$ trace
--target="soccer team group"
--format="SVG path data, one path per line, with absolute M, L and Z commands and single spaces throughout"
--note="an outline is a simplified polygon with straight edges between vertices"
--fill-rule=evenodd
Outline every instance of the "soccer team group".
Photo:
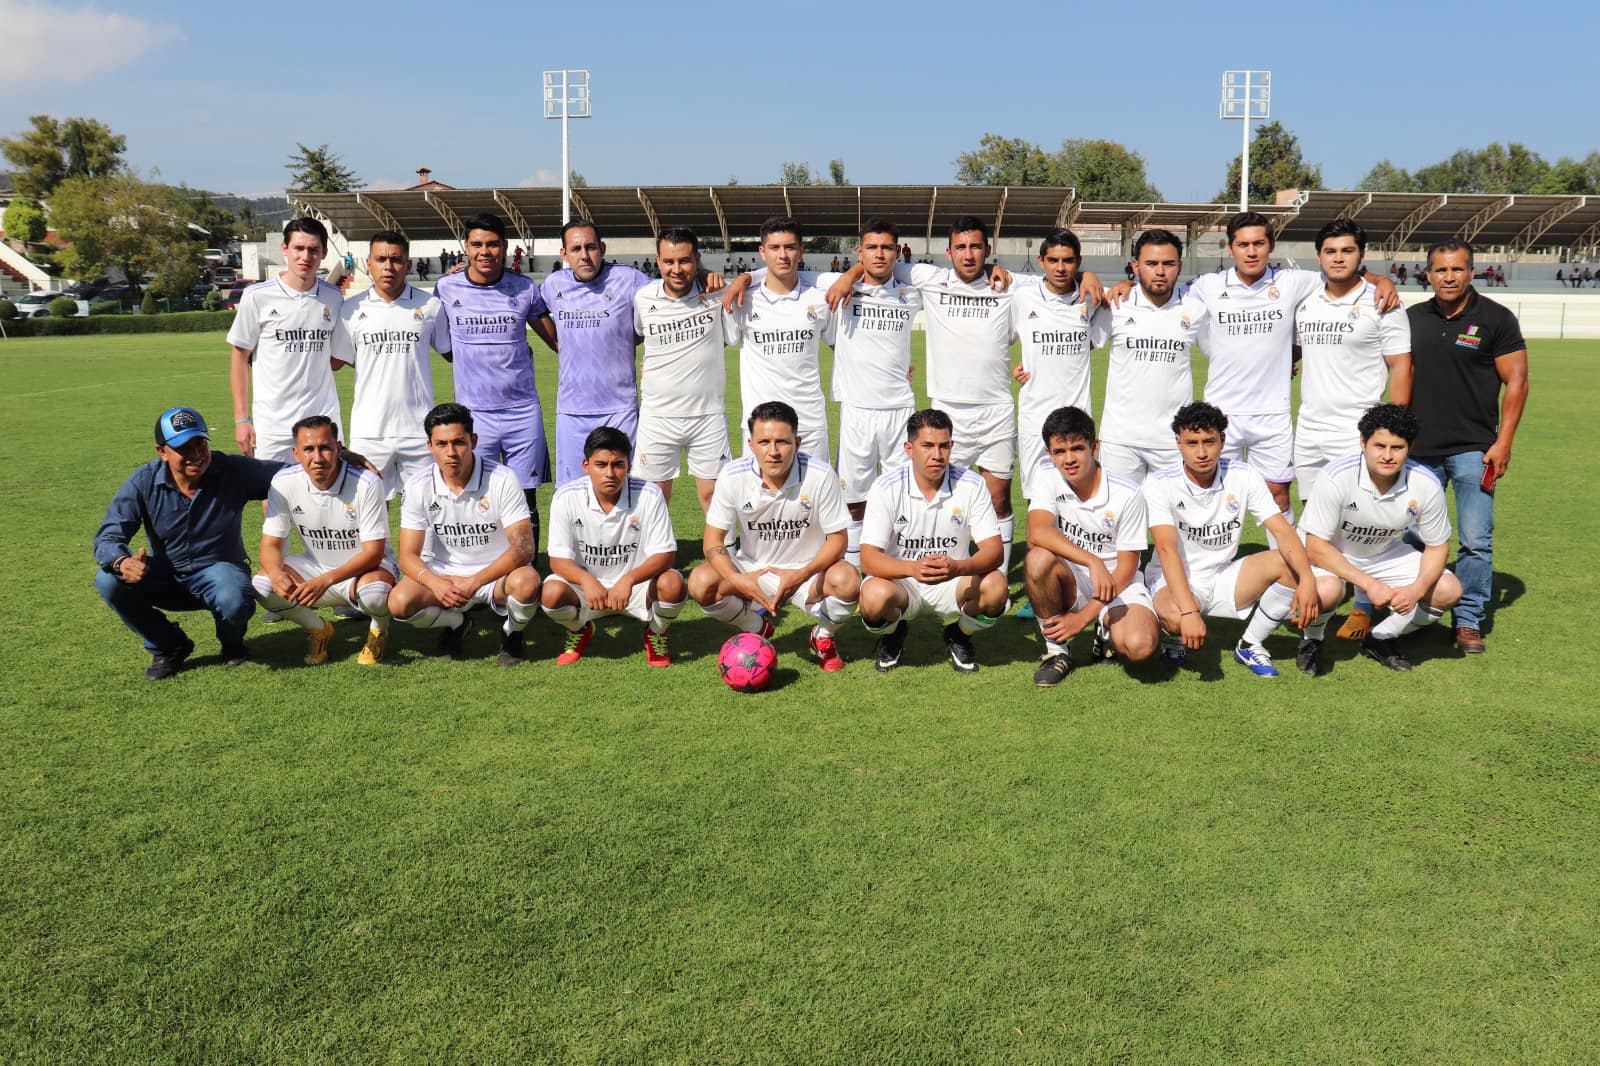
M 689 598 L 734 629 L 768 635 L 789 606 L 815 619 L 808 643 L 822 671 L 844 668 L 834 634 L 855 615 L 877 636 L 876 669 L 897 667 L 912 618 L 937 615 L 952 667 L 978 670 L 974 638 L 1008 611 L 1014 470 L 1027 503 L 1024 585 L 1046 649 L 1033 680 L 1053 686 L 1073 670 L 1069 640 L 1090 629 L 1090 658 L 1183 662 L 1207 641 L 1206 617 L 1245 621 L 1233 658 L 1257 677 L 1278 674 L 1263 642 L 1281 624 L 1300 631 L 1296 667 L 1321 674 L 1326 624 L 1350 584 L 1371 624 L 1361 651 L 1392 670 L 1412 669 L 1396 639 L 1439 618 L 1463 593 L 1447 566 L 1450 523 L 1441 478 L 1409 458 L 1416 439 L 1408 320 L 1388 279 L 1364 275 L 1365 233 L 1344 219 L 1317 236 L 1320 272 L 1273 268 L 1269 220 L 1246 211 L 1226 226 L 1234 266 L 1182 285 L 1183 242 L 1168 230 L 1145 230 L 1133 244 L 1133 279 L 1108 289 L 1082 268 L 1079 238 L 1062 229 L 1041 240 L 1037 276 L 993 267 L 986 224 L 966 217 L 951 225 L 947 266 L 900 263 L 901 233 L 889 220 L 867 221 L 847 273 L 802 272 L 803 234 L 794 218 L 770 218 L 759 233 L 763 270 L 728 280 L 705 271 L 694 232 L 668 228 L 657 236 L 658 280 L 610 261 L 596 226 L 576 220 L 561 231 L 565 267 L 541 283 L 506 269 L 506 227 L 490 213 L 466 220 L 466 269 L 439 278 L 433 294 L 409 285 L 409 241 L 395 231 L 373 236 L 367 265 L 373 287 L 348 299 L 317 276 L 328 234 L 313 218 L 286 225 L 282 273 L 247 290 L 229 335 L 237 455 L 212 453 L 210 427 L 193 407 L 172 407 L 155 424 L 156 458 L 135 471 L 114 497 L 95 541 L 99 593 L 153 654 L 147 677 L 171 677 L 195 648 L 168 612 L 209 610 L 227 663 L 247 659 L 244 631 L 257 604 L 308 630 L 307 664 L 325 662 L 334 630 L 321 607 L 371 619 L 360 663 L 384 657 L 391 620 L 440 632 L 440 651 L 459 658 L 469 610 L 485 606 L 501 620 L 500 664 L 524 661 L 523 631 L 540 610 L 567 631 L 558 665 L 580 661 L 602 617 L 623 614 L 643 622 L 647 663 L 669 666 L 668 629 Z M 559 352 L 554 494 L 543 522 L 534 494 L 551 467 L 527 330 Z M 702 564 L 681 574 L 667 500 L 685 464 L 705 515 Z M 727 345 L 738 346 L 742 455 L 734 459 L 725 406 Z M 915 409 L 910 337 L 917 312 L 925 316 L 928 409 Z M 252 568 L 240 534 L 243 508 L 266 500 L 258 567 Z M 831 345 L 840 439 L 832 446 L 818 352 Z M 1101 418 L 1091 418 L 1091 349 L 1110 351 Z M 456 402 L 434 404 L 431 353 L 451 361 Z M 1272 550 L 1240 555 L 1246 514 L 1267 533 Z M 1210 360 L 1204 402 L 1194 402 L 1190 345 Z M 354 368 L 352 416 L 342 421 L 334 373 Z M 399 535 L 391 547 L 387 502 L 401 495 Z M 1290 420 L 1291 377 L 1302 375 L 1298 427 Z M 541 525 L 547 532 L 547 573 L 537 572 Z M 1296 480 L 1305 506 L 1296 522 L 1289 490 Z

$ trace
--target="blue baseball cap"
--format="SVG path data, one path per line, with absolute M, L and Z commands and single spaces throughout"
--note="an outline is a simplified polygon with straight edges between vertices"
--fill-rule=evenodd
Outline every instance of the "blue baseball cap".
M 155 424 L 155 440 L 158 445 L 175 448 L 198 438 L 210 439 L 207 425 L 198 411 L 191 407 L 174 407 L 162 413 Z

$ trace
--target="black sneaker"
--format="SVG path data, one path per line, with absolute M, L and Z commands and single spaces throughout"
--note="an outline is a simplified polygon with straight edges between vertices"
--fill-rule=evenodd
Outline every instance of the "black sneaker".
M 979 669 L 971 637 L 963 632 L 957 623 L 950 623 L 944 627 L 943 636 L 953 669 L 962 673 L 976 673 Z
M 195 646 L 192 641 L 185 637 L 181 645 L 169 652 L 155 654 L 145 672 L 146 679 L 152 681 L 163 680 L 171 677 L 177 673 L 186 659 L 193 651 Z
M 460 660 L 464 658 L 463 643 L 466 627 L 465 621 L 455 627 L 442 630 L 439 642 L 439 654 L 454 660 Z
M 1296 666 L 1303 673 L 1312 677 L 1320 676 L 1323 672 L 1323 665 L 1321 655 L 1324 641 L 1320 639 L 1304 637 L 1300 641 L 1297 647 L 1296 660 Z
M 502 632 L 497 662 L 502 667 L 514 667 L 524 662 L 524 633 L 519 630 L 511 633 Z
M 903 652 L 908 630 L 907 624 L 903 619 L 891 630 L 881 635 L 877 642 L 875 653 L 875 667 L 878 672 L 886 673 L 898 667 Z
M 1034 685 L 1041 687 L 1052 687 L 1060 683 L 1072 670 L 1070 651 L 1064 651 L 1044 656 L 1034 675 Z
M 1412 672 L 1413 665 L 1399 653 L 1397 640 L 1376 638 L 1369 634 L 1360 645 L 1360 652 L 1389 669 L 1398 672 Z
M 1115 660 L 1116 654 L 1111 642 L 1111 638 L 1108 627 L 1102 622 L 1097 621 L 1094 631 L 1090 649 L 1090 663 L 1111 662 Z
M 250 659 L 250 653 L 248 647 L 242 642 L 225 644 L 221 646 L 220 653 L 223 664 L 230 667 L 238 667 Z

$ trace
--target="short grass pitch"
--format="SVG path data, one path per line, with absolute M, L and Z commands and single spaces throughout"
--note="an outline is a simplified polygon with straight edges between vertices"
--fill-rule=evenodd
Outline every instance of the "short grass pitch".
M 805 630 L 793 618 L 780 630 L 781 685 L 752 698 L 718 684 L 713 657 L 727 630 L 691 609 L 673 632 L 675 667 L 647 670 L 632 626 L 605 631 L 579 666 L 554 669 L 558 629 L 541 619 L 530 628 L 531 664 L 504 672 L 480 619 L 463 664 L 433 659 L 431 636 L 398 627 L 388 662 L 356 667 L 360 624 L 342 623 L 329 666 L 301 667 L 302 636 L 290 627 L 253 628 L 254 663 L 221 669 L 208 624 L 187 620 L 201 647 L 192 669 L 159 686 L 141 680 L 146 657 L 92 592 L 90 540 L 110 492 L 149 453 L 152 418 L 168 403 L 195 403 L 228 435 L 222 335 L 48 339 L 0 342 L 4 422 L 18 444 L 3 484 L 0 868 L 0 1054 L 8 1061 L 785 1061 L 1592 1059 L 1600 998 L 1600 717 L 1584 619 L 1598 583 L 1580 557 L 1600 515 L 1583 481 L 1588 420 L 1600 404 L 1599 342 L 1534 342 L 1532 404 L 1499 506 L 1495 625 L 1487 657 L 1459 658 L 1441 626 L 1417 639 L 1417 672 L 1396 677 L 1338 645 L 1330 677 L 1257 682 L 1225 659 L 1231 626 L 1184 673 L 1096 665 L 1048 692 L 1030 685 L 1038 634 L 1013 618 L 979 639 L 982 673 L 960 678 L 943 663 L 935 626 L 917 627 L 900 671 L 873 673 L 870 636 L 853 624 L 841 638 L 848 669 L 825 677 L 800 656 Z M 698 555 L 699 513 L 687 490 L 673 506 L 686 562 Z

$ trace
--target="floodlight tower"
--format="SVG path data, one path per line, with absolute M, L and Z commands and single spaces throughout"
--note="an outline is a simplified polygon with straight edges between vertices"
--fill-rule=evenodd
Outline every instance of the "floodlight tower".
M 1240 212 L 1248 210 L 1248 190 L 1250 129 L 1252 120 L 1267 120 L 1270 116 L 1270 71 L 1230 70 L 1223 73 L 1219 118 L 1225 120 L 1242 120 L 1242 143 L 1240 189 Z
M 570 219 L 571 191 L 570 181 L 571 177 L 568 120 L 592 117 L 590 90 L 590 76 L 588 70 L 563 69 L 543 72 L 543 90 L 545 119 L 560 119 L 562 132 L 562 221 L 564 226 Z

